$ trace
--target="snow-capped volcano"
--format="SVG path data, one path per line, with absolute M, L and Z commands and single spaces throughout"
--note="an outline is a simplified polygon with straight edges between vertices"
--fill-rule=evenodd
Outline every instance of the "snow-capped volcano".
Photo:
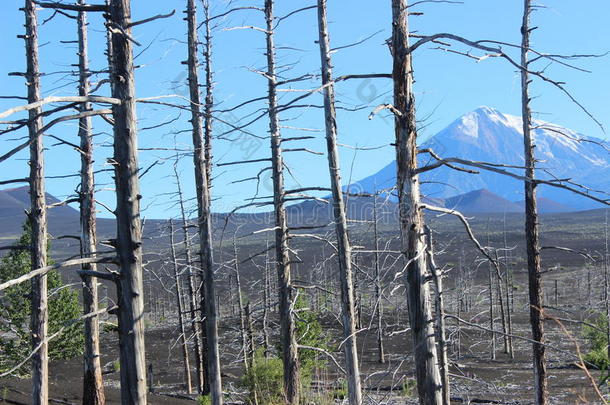
M 502 113 L 489 107 L 481 107 L 460 117 L 420 147 L 431 149 L 442 157 L 454 157 L 477 161 L 519 166 L 524 165 L 522 118 Z M 597 144 L 599 139 L 585 137 L 571 130 L 549 123 L 535 120 L 534 124 L 535 154 L 538 161 L 537 177 L 545 179 L 568 179 L 596 190 L 610 191 L 610 152 Z M 475 190 L 486 189 L 510 201 L 523 200 L 523 185 L 520 181 L 492 172 L 481 170 L 479 174 L 469 174 L 442 167 L 422 175 L 422 190 L 429 197 L 443 199 Z M 577 209 L 598 208 L 599 204 L 578 195 L 552 187 L 541 185 L 539 189 L 539 196 L 548 198 Z M 370 192 L 395 185 L 396 165 L 394 161 L 377 173 L 354 184 L 359 188 Z M 429 155 L 421 153 L 418 160 L 421 166 L 434 161 Z M 524 170 L 511 169 L 514 173 L 522 175 Z

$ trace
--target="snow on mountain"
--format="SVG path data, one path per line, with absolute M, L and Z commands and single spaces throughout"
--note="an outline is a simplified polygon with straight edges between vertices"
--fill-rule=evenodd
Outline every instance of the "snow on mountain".
M 424 144 L 421 148 L 430 148 L 443 157 L 456 157 L 470 160 L 519 166 L 524 165 L 522 118 L 506 114 L 488 107 L 481 107 L 460 117 Z M 610 153 L 595 143 L 598 139 L 588 138 L 571 130 L 546 122 L 535 120 L 533 133 L 536 145 L 535 153 L 538 160 L 537 177 L 545 179 L 571 179 L 594 190 L 610 190 Z M 476 190 L 486 189 L 510 201 L 523 201 L 523 185 L 520 181 L 495 173 L 481 170 L 475 175 L 456 171 L 445 166 L 422 175 L 422 190 L 428 197 L 444 199 Z M 396 165 L 394 161 L 378 172 L 354 184 L 351 188 L 370 192 L 392 187 L 395 183 Z M 586 209 L 600 207 L 597 203 L 564 190 L 542 185 L 538 195 L 577 209 Z M 426 154 L 419 154 L 420 165 L 434 162 L 433 158 Z M 510 169 L 517 174 L 524 174 L 522 169 Z

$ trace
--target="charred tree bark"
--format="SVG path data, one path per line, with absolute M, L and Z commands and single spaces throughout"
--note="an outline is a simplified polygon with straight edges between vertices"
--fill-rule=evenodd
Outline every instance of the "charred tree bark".
M 96 250 L 96 221 L 94 187 L 92 127 L 91 117 L 84 117 L 79 120 L 80 155 L 81 159 L 81 179 L 79 196 L 80 208 L 81 238 L 81 257 L 91 257 Z M 84 353 L 83 405 L 101 405 L 105 404 L 105 398 L 100 360 L 99 341 L 99 319 L 96 315 L 84 319 L 84 336 L 85 340 Z M 80 10 L 78 14 L 79 74 L 79 96 L 88 96 L 90 91 L 88 49 L 87 13 Z M 98 312 L 98 285 L 97 278 L 89 276 L 83 276 L 83 308 L 84 314 L 94 313 Z M 91 103 L 81 103 L 80 112 L 92 110 Z M 83 270 L 96 270 L 96 264 L 82 265 Z M 85 5 L 86 0 L 79 0 L 78 4 Z
M 46 266 L 47 262 L 47 210 L 45 194 L 44 155 L 43 136 L 40 132 L 43 126 L 42 119 L 42 107 L 29 110 L 28 130 L 30 141 L 30 172 L 29 181 L 31 204 L 29 219 L 31 226 L 31 270 Z M 32 357 L 32 404 L 37 405 L 46 405 L 48 401 L 48 344 L 46 340 L 48 332 L 48 314 L 47 275 L 40 275 L 31 280 L 31 334 L 32 346 L 35 353 Z M 40 75 L 38 53 L 38 28 L 36 6 L 33 0 L 26 0 L 24 9 L 25 17 L 25 42 L 27 63 L 26 78 L 28 103 L 33 103 L 40 100 Z
M 112 97 L 121 100 L 121 104 L 113 106 L 114 130 L 114 154 L 115 182 L 117 202 L 115 211 L 117 222 L 117 251 L 121 272 L 121 276 L 118 285 L 118 301 L 119 307 L 118 318 L 120 351 L 121 399 L 123 405 L 145 405 L 147 396 L 144 333 L 144 318 L 142 266 L 142 244 L 141 235 L 139 170 L 138 161 L 136 101 L 133 56 L 131 39 L 131 9 L 129 0 L 111 0 L 108 27 L 111 32 L 112 48 L 111 80 L 112 84 Z
M 535 180 L 535 142 L 531 128 L 531 114 L 529 90 L 530 78 L 527 70 L 529 64 L 528 55 L 530 44 L 530 34 L 532 30 L 529 25 L 530 16 L 532 9 L 531 0 L 524 0 L 524 8 L 521 32 L 522 36 L 521 53 L 521 70 L 522 110 L 524 141 L 525 174 L 529 181 L 525 181 L 525 228 L 527 249 L 530 320 L 532 330 L 533 346 L 533 356 L 535 403 L 541 405 L 548 403 L 544 334 L 543 293 L 542 288 L 538 213 L 536 195 L 537 186 Z
M 198 228 L 200 244 L 200 258 L 204 275 L 201 304 L 204 311 L 205 321 L 205 349 L 207 360 L 207 380 L 213 405 L 219 405 L 223 404 L 220 365 L 220 355 L 218 341 L 217 315 L 214 272 L 212 249 L 212 238 L 209 178 L 210 163 L 206 158 L 202 116 L 200 106 L 198 59 L 197 55 L 198 39 L 195 0 L 187 0 L 188 46 L 188 74 L 193 144 L 197 202 L 198 210 Z M 211 137 L 212 125 L 212 115 L 205 115 L 205 135 Z M 211 83 L 207 83 L 206 96 L 206 106 L 212 93 Z M 209 53 L 206 58 L 206 70 L 211 76 L 210 58 Z M 206 17 L 206 25 L 209 31 L 209 19 Z
M 300 370 L 295 332 L 295 320 L 292 312 L 293 296 L 291 282 L 291 272 L 288 242 L 288 228 L 284 202 L 284 181 L 283 170 L 284 166 L 281 145 L 281 136 L 279 126 L 279 118 L 277 108 L 277 85 L 275 60 L 273 0 L 265 0 L 266 38 L 267 71 L 268 85 L 268 104 L 270 123 L 270 135 L 274 202 L 275 240 L 276 264 L 278 279 L 278 295 L 280 326 L 280 340 L 282 348 L 282 353 L 284 376 L 284 386 L 285 400 L 288 405 L 298 405 L 300 396 Z
M 346 213 L 341 184 L 340 168 L 337 144 L 337 128 L 335 104 L 335 95 L 333 81 L 330 42 L 327 23 L 327 13 L 326 0 L 318 0 L 318 18 L 322 81 L 324 88 L 324 104 L 326 137 L 334 219 L 338 254 L 339 274 L 341 293 L 341 306 L 343 333 L 343 343 L 347 376 L 349 405 L 360 405 L 362 401 L 360 374 L 356 338 L 356 327 L 352 267 L 351 248 L 348 236 L 348 229 Z
M 190 365 L 188 345 L 188 341 L 186 333 L 186 328 L 184 322 L 184 313 L 182 292 L 177 259 L 174 237 L 174 230 L 173 220 L 170 219 L 169 223 L 170 229 L 170 250 L 174 280 L 176 287 L 176 298 L 178 319 L 181 336 L 180 335 L 182 350 L 185 378 L 185 383 L 188 393 L 192 394 L 192 384 L 190 370 Z
M 437 351 L 434 333 L 430 287 L 427 281 L 427 262 L 425 252 L 424 218 L 420 204 L 420 185 L 417 173 L 417 160 L 415 100 L 413 90 L 412 56 L 409 51 L 408 0 L 392 0 L 392 32 L 391 47 L 393 58 L 393 64 L 395 135 L 397 174 L 397 188 L 399 200 L 399 210 L 401 237 L 401 249 L 407 262 L 406 274 L 406 285 L 410 323 L 412 330 L 415 363 L 419 400 L 422 405 L 442 404 L 442 390 Z

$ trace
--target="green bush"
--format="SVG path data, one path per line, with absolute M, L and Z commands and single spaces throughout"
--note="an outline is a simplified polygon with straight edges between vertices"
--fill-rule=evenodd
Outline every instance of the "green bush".
M 13 286 L 4 291 L 0 299 L 0 359 L 0 372 L 10 370 L 26 358 L 31 351 L 30 329 L 31 301 L 31 282 L 26 282 Z M 52 335 L 64 327 L 60 336 L 49 342 L 49 359 L 65 359 L 74 357 L 82 354 L 84 340 L 81 322 L 67 323 L 67 321 L 72 320 L 81 316 L 82 310 L 78 300 L 78 292 L 63 285 L 60 275 L 57 271 L 47 273 L 48 292 L 49 324 L 48 336 Z M 31 268 L 30 251 L 21 249 L 13 249 L 0 260 L 0 282 L 4 282 L 18 277 L 29 272 Z M 24 232 L 16 245 L 28 246 L 31 244 L 31 227 L 26 223 L 23 228 Z M 18 375 L 27 375 L 29 368 L 27 362 L 14 373 Z
M 283 386 L 283 363 L 281 359 L 276 357 L 265 358 L 263 349 L 258 349 L 255 353 L 253 363 L 246 372 L 243 379 L 243 382 L 250 392 L 249 403 L 254 404 L 256 400 L 259 405 L 280 405 L 284 403 Z
M 201 396 L 197 397 L 197 404 L 200 405 L 210 405 L 212 404 L 210 395 L 199 395 Z
M 416 380 L 412 378 L 405 378 L 404 382 L 403 382 L 401 391 L 403 396 L 409 398 L 415 397 L 416 394 L 417 384 Z
M 242 382 L 250 392 L 250 403 L 254 403 L 255 396 L 259 405 L 278 405 L 284 403 L 283 382 L 283 363 L 281 358 L 277 357 L 265 358 L 263 349 L 258 349 L 255 353 L 253 365 L 247 371 Z M 318 320 L 318 314 L 309 310 L 307 300 L 301 295 L 296 299 L 295 310 L 298 315 L 295 322 L 295 332 L 297 343 L 301 345 L 315 347 L 327 350 L 326 337 Z M 309 388 L 314 369 L 326 365 L 325 361 L 320 359 L 320 352 L 309 349 L 298 349 L 300 367 L 301 389 L 304 400 L 309 394 Z M 282 348 L 280 344 L 277 348 L 278 353 L 282 353 Z
M 584 325 L 583 330 L 583 335 L 590 347 L 590 351 L 586 353 L 583 357 L 585 361 L 599 369 L 607 370 L 609 365 L 608 352 L 607 354 L 608 339 L 606 331 L 607 327 L 607 316 L 603 313 L 598 315 L 595 319 L 591 321 L 591 325 Z
M 295 310 L 298 315 L 295 325 L 295 331 L 297 343 L 304 346 L 316 347 L 321 349 L 328 350 L 328 346 L 327 339 L 318 320 L 318 313 L 305 309 L 309 306 L 306 299 L 303 295 L 299 295 L 295 304 Z M 324 366 L 326 362 L 320 359 L 321 354 L 317 351 L 309 349 L 299 349 L 298 353 L 302 377 L 300 378 L 305 378 L 308 383 L 315 368 Z

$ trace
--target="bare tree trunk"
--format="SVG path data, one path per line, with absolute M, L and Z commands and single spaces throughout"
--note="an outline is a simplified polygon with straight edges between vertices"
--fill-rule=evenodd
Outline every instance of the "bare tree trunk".
M 47 211 L 45 190 L 43 134 L 39 132 L 43 126 L 42 119 L 42 107 L 29 110 L 28 130 L 30 141 L 30 172 L 29 181 L 31 204 L 29 219 L 31 226 L 31 270 L 46 266 L 47 262 Z M 48 314 L 47 275 L 40 275 L 31 280 L 31 342 L 35 353 L 32 357 L 32 404 L 37 405 L 46 405 L 48 401 L 48 345 L 46 341 L 48 332 Z M 25 42 L 27 63 L 26 79 L 28 104 L 40 100 L 40 75 L 38 55 L 38 28 L 36 6 L 33 0 L 26 0 L 24 9 L 25 17 Z
M 505 276 L 504 280 L 505 288 L 506 313 L 507 321 L 508 337 L 507 335 L 509 353 L 512 360 L 514 357 L 514 351 L 512 337 L 512 317 L 513 307 L 510 298 L 510 294 L 509 289 L 512 289 L 512 284 L 509 279 L 511 278 L 510 263 L 508 255 L 509 253 L 507 241 L 506 226 L 506 214 L 504 214 L 503 228 L 504 247 L 505 257 L 504 261 L 505 265 Z
M 446 328 L 445 321 L 444 296 L 441 271 L 436 265 L 434 259 L 434 247 L 431 230 L 428 226 L 425 226 L 428 259 L 430 268 L 430 273 L 434 283 L 435 291 L 436 333 L 438 348 L 440 371 L 442 385 L 443 405 L 450 405 L 450 391 L 449 368 L 449 362 L 447 353 L 445 333 Z
M 246 338 L 247 342 L 245 355 L 249 367 L 253 367 L 255 350 L 254 335 L 252 321 L 251 306 L 249 302 L 244 306 L 244 315 Z
M 182 350 L 184 370 L 185 375 L 184 376 L 188 394 L 192 394 L 192 384 L 190 370 L 190 366 L 188 345 L 188 341 L 186 333 L 186 329 L 184 323 L 184 313 L 182 293 L 181 284 L 179 276 L 179 271 L 175 247 L 174 234 L 175 231 L 172 218 L 169 222 L 170 230 L 170 250 L 173 272 L 174 281 L 176 286 L 176 296 L 177 310 Z
M 494 300 L 493 289 L 494 289 L 492 268 L 492 264 L 493 263 L 489 262 L 488 270 L 489 304 L 490 329 L 491 331 L 491 359 L 494 360 L 496 359 L 496 339 L 494 313 Z M 488 247 L 489 245 L 489 235 L 488 237 Z
M 504 300 L 504 295 L 502 289 L 502 276 L 500 272 L 499 267 L 494 266 L 496 273 L 496 285 L 498 301 L 500 309 L 501 324 L 502 328 L 503 339 L 504 349 L 504 353 L 510 354 L 508 340 L 508 332 L 506 310 Z M 495 259 L 496 263 L 499 263 L 499 258 L 496 249 L 495 254 Z
M 293 299 L 291 280 L 291 272 L 288 242 L 288 228 L 284 202 L 284 180 L 283 171 L 284 165 L 282 156 L 281 139 L 277 106 L 277 85 L 275 61 L 273 0 L 265 0 L 266 38 L 267 71 L 268 85 L 268 104 L 270 123 L 270 133 L 274 202 L 276 269 L 278 277 L 278 295 L 280 326 L 280 338 L 282 349 L 285 400 L 288 405 L 298 405 L 300 398 L 300 370 L 295 332 L 295 323 L 292 311 Z
M 532 9 L 531 0 L 524 0 L 524 8 L 521 32 L 522 36 L 521 53 L 521 66 L 522 113 L 524 140 L 525 174 L 529 181 L 525 181 L 525 228 L 527 249 L 530 316 L 530 321 L 532 330 L 533 346 L 533 356 L 535 403 L 539 405 L 545 405 L 548 401 L 544 336 L 544 324 L 542 288 L 538 215 L 536 196 L 535 170 L 534 141 L 531 129 L 531 115 L 529 89 L 529 75 L 526 70 L 529 64 L 528 55 L 530 44 L 530 30 L 529 22 Z
M 241 286 L 239 268 L 238 256 L 236 240 L 236 236 L 234 233 L 233 238 L 233 246 L 234 262 L 233 266 L 235 274 L 235 281 L 236 287 L 238 312 L 240 321 L 240 330 L 242 341 L 242 348 L 244 359 L 244 367 L 246 371 L 248 370 L 250 363 L 248 359 L 248 339 L 246 331 L 246 321 L 245 317 Z
M 353 281 L 351 257 L 351 248 L 348 236 L 348 230 L 346 214 L 341 184 L 339 159 L 337 145 L 337 127 L 335 105 L 335 96 L 332 73 L 332 64 L 330 50 L 330 43 L 327 24 L 327 13 L 326 0 L 318 0 L 318 12 L 319 42 L 321 59 L 322 83 L 324 87 L 324 102 L 326 137 L 334 219 L 338 253 L 339 275 L 341 291 L 342 324 L 343 328 L 343 344 L 347 374 L 349 405 L 360 405 L 362 401 L 361 385 L 356 338 L 356 332 Z
M 213 259 L 212 254 L 212 238 L 209 179 L 208 180 L 209 163 L 206 158 L 202 118 L 200 107 L 198 60 L 197 55 L 198 39 L 195 0 L 187 0 L 188 44 L 188 75 L 190 94 L 191 120 L 193 132 L 194 159 L 198 215 L 198 226 L 200 245 L 200 257 L 204 275 L 204 285 L 201 302 L 205 315 L 207 371 L 206 375 L 210 390 L 212 405 L 219 405 L 223 404 L 220 365 L 220 355 L 218 341 L 217 314 Z M 206 113 L 205 120 L 205 133 L 211 137 L 212 117 Z M 206 50 L 206 72 L 211 76 L 209 40 Z M 212 96 L 211 82 L 208 82 L 206 88 L 206 110 Z M 209 31 L 209 23 L 207 2 L 204 2 L 207 31 Z
M 117 201 L 115 213 L 117 218 L 117 251 L 122 275 L 118 284 L 118 296 L 119 310 L 118 317 L 119 329 L 121 389 L 121 400 L 123 405 L 146 404 L 146 367 L 145 360 L 143 286 L 142 273 L 142 250 L 140 208 L 140 191 L 138 173 L 137 121 L 134 70 L 131 38 L 131 9 L 129 0 L 111 0 L 109 28 L 112 34 L 112 63 L 111 68 L 112 96 L 122 101 L 120 105 L 113 105 L 114 131 L 114 155 L 115 181 Z
M 374 247 L 375 251 L 374 255 L 375 283 L 375 301 L 377 308 L 376 315 L 377 333 L 378 363 L 385 364 L 382 317 L 383 319 L 383 306 L 381 290 L 380 268 L 378 222 L 378 209 L 377 190 L 375 186 L 374 196 L 373 219 L 374 241 Z
M 187 219 L 180 177 L 177 170 L 177 160 L 174 169 L 174 173 L 176 180 L 179 204 L 183 229 L 183 243 L 185 251 L 185 264 L 188 270 L 188 280 L 187 285 L 189 298 L 188 299 L 192 332 L 194 337 L 195 353 L 195 362 L 197 374 L 197 386 L 198 392 L 202 394 L 210 391 L 205 389 L 206 376 L 205 371 L 205 358 L 203 354 L 203 350 L 201 322 L 196 315 L 201 312 L 197 307 L 197 301 L 196 297 L 199 276 L 194 271 L 194 263 L 191 256 L 192 251 Z
M 434 333 L 430 289 L 427 279 L 427 267 L 425 251 L 424 219 L 420 202 L 420 187 L 419 178 L 416 173 L 417 159 L 415 102 L 413 88 L 412 56 L 409 51 L 408 8 L 408 0 L 392 0 L 392 33 L 391 46 L 393 58 L 393 69 L 396 146 L 397 180 L 401 236 L 401 249 L 408 263 L 406 270 L 406 286 L 411 327 L 413 340 L 415 365 L 419 397 L 421 405 L 442 404 L 442 388 Z
M 606 208 L 605 212 L 606 216 L 606 220 L 604 224 L 604 241 L 605 239 L 604 248 L 604 305 L 606 308 L 606 338 L 608 339 L 606 352 L 610 360 L 610 274 L 608 274 L 608 209 Z
M 80 153 L 81 159 L 81 179 L 79 196 L 80 208 L 81 236 L 81 257 L 91 257 L 96 250 L 96 221 L 94 187 L 92 126 L 90 117 L 84 117 L 79 120 Z M 84 354 L 83 405 L 101 405 L 105 403 L 105 398 L 100 360 L 99 341 L 99 318 L 95 316 L 84 319 L 84 335 L 85 341 Z M 78 14 L 79 68 L 79 96 L 88 96 L 90 91 L 88 49 L 87 13 L 80 10 Z M 84 314 L 94 313 L 98 312 L 98 285 L 97 278 L 89 276 L 83 276 L 83 308 Z M 91 103 L 83 103 L 80 107 L 80 112 L 92 110 Z M 96 264 L 86 264 L 82 266 L 83 270 L 96 270 Z M 79 0 L 78 4 L 82 5 L 86 4 L 86 0 Z
M 268 320 L 268 316 L 270 308 L 270 287 L 269 266 L 268 251 L 265 255 L 264 280 L 264 288 L 263 311 L 262 326 L 263 338 L 263 342 L 264 354 L 267 359 L 270 355 L 269 348 L 269 341 Z M 267 250 L 268 248 L 268 240 L 267 242 Z

